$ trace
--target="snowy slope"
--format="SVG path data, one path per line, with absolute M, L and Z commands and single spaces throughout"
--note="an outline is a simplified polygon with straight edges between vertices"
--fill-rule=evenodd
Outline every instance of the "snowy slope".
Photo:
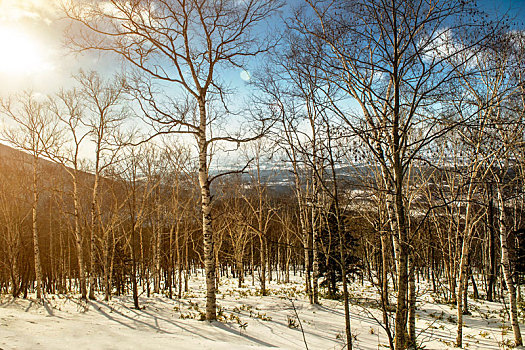
M 204 280 L 192 276 L 191 291 L 180 300 L 172 300 L 162 295 L 140 298 L 141 310 L 133 310 L 131 297 L 115 297 L 109 302 L 95 301 L 86 303 L 79 301 L 78 296 L 47 296 L 47 303 L 43 306 L 32 299 L 24 300 L 3 296 L 0 305 L 0 346 L 3 350 L 14 349 L 255 349 L 269 348 L 306 349 L 300 325 L 302 325 L 309 349 L 339 349 L 343 348 L 344 326 L 343 308 L 340 302 L 322 299 L 321 306 L 309 306 L 299 280 L 294 283 L 270 285 L 270 296 L 260 297 L 255 287 L 236 288 L 237 280 L 224 279 L 221 283 L 218 299 L 220 321 L 211 323 L 199 321 L 200 313 L 204 311 Z M 509 321 L 502 322 L 505 314 L 501 303 L 471 302 L 472 316 L 466 316 L 464 335 L 465 349 L 500 349 L 512 339 Z M 377 310 L 374 291 L 370 286 L 354 284 L 352 288 L 352 327 L 355 349 L 387 349 L 387 338 L 377 320 L 381 320 L 381 313 Z M 443 349 L 451 347 L 455 337 L 455 310 L 452 306 L 433 303 L 430 295 L 424 294 L 420 297 L 429 301 L 418 304 L 418 341 L 427 349 Z M 296 312 L 301 322 L 297 321 Z

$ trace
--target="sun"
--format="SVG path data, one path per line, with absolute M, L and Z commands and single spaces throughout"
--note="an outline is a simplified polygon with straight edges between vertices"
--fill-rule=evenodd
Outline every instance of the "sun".
M 37 40 L 21 30 L 9 27 L 0 26 L 0 72 L 8 75 L 15 76 L 29 75 L 46 71 L 53 70 L 52 65 L 46 59 L 45 51 L 41 44 Z

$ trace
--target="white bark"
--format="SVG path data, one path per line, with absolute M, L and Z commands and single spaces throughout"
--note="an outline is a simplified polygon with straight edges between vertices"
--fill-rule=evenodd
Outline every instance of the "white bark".
M 518 318 L 517 306 L 516 289 L 513 279 L 511 269 L 507 239 L 508 239 L 508 231 L 506 226 L 505 203 L 504 203 L 501 185 L 498 185 L 497 189 L 498 191 L 497 195 L 499 207 L 499 219 L 500 221 L 499 226 L 501 246 L 501 259 L 504 278 L 507 286 L 510 303 L 510 313 L 511 323 L 514 335 L 515 342 L 515 346 L 522 346 L 523 343 Z
M 38 161 L 39 160 L 37 156 L 33 154 L 33 177 L 32 190 L 33 194 L 32 211 L 32 232 L 33 236 L 34 256 L 35 269 L 36 285 L 37 299 L 42 299 L 42 268 L 41 263 L 39 241 L 39 237 L 37 225 L 37 217 L 38 195 L 38 175 L 37 171 Z
M 201 194 L 202 227 L 203 239 L 204 261 L 206 280 L 206 320 L 211 321 L 216 320 L 216 290 L 215 281 L 216 277 L 214 248 L 211 209 L 211 199 L 209 178 L 207 161 L 208 153 L 208 145 L 206 137 L 206 129 L 207 121 L 205 105 L 205 100 L 199 100 L 200 126 L 198 137 L 199 157 L 199 170 L 198 175 Z

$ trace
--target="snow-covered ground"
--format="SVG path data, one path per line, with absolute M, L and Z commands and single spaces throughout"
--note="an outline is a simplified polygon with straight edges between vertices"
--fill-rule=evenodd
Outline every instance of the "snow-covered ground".
M 342 303 L 321 298 L 321 306 L 312 306 L 307 302 L 300 280 L 287 284 L 269 284 L 270 296 L 261 297 L 248 280 L 246 288 L 237 288 L 237 280 L 222 279 L 218 295 L 219 321 L 210 323 L 198 320 L 205 309 L 203 278 L 192 276 L 191 291 L 179 300 L 171 300 L 163 295 L 140 296 L 141 310 L 133 310 L 131 297 L 115 297 L 109 302 L 97 301 L 81 302 L 77 295 L 48 295 L 45 305 L 38 304 L 34 299 L 15 299 L 3 295 L 0 300 L 0 348 L 4 350 L 17 349 L 255 349 L 267 348 L 306 349 L 305 340 L 309 349 L 339 349 L 343 348 L 344 328 L 344 313 Z M 464 345 L 466 349 L 503 349 L 511 342 L 512 332 L 504 310 L 504 304 L 470 301 L 472 315 L 465 316 Z M 375 303 L 376 295 L 372 287 L 356 283 L 352 285 L 352 328 L 355 349 L 387 349 L 388 342 L 384 332 L 377 320 L 381 320 L 381 314 Z M 418 304 L 418 342 L 427 349 L 451 349 L 455 336 L 455 307 L 435 303 L 429 294 L 422 291 L 421 300 L 427 300 Z M 304 341 L 301 325 L 304 331 Z

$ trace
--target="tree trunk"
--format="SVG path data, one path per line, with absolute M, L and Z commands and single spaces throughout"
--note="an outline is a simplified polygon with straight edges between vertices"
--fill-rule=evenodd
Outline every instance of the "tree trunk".
M 396 190 L 395 203 L 396 217 L 398 236 L 398 253 L 396 257 L 398 271 L 397 272 L 397 284 L 398 286 L 397 293 L 395 321 L 395 332 L 394 345 L 396 350 L 401 350 L 406 348 L 407 319 L 408 275 L 408 258 L 409 252 L 407 227 L 405 221 L 405 209 L 403 201 L 401 168 L 397 166 L 396 173 Z
M 290 245 L 289 232 L 287 229 L 286 234 L 286 239 L 285 258 L 285 283 L 289 283 L 290 281 L 290 266 L 291 252 Z
M 516 290 L 511 270 L 509 255 L 508 245 L 507 241 L 508 237 L 508 231 L 506 225 L 506 219 L 504 202 L 503 197 L 502 190 L 499 185 L 497 194 L 499 207 L 499 224 L 501 247 L 501 258 L 503 273 L 509 296 L 510 302 L 510 313 L 511 323 L 513 330 L 515 342 L 515 346 L 522 346 L 523 344 L 522 338 L 519 325 L 517 309 Z
M 236 268 L 238 276 L 238 287 L 241 288 L 243 283 L 244 283 L 244 271 L 242 255 L 241 257 L 237 257 L 236 264 Z
M 39 236 L 37 228 L 37 216 L 38 196 L 37 179 L 38 181 L 37 167 L 38 157 L 34 156 L 33 159 L 33 177 L 32 190 L 33 194 L 32 211 L 32 229 L 33 237 L 34 253 L 35 271 L 36 283 L 37 299 L 42 299 L 42 270 L 40 254 L 39 240 Z
M 340 213 L 338 208 L 336 208 L 337 226 L 338 226 L 339 246 L 339 251 L 340 265 L 342 277 L 343 291 L 343 296 L 345 316 L 345 329 L 347 344 L 347 349 L 351 350 L 353 346 L 352 344 L 351 325 L 349 305 L 349 296 L 347 282 L 347 274 L 345 260 L 346 262 L 344 247 L 343 231 L 343 227 L 340 221 Z M 336 202 L 336 207 L 339 205 Z
M 256 285 L 255 284 L 255 276 L 254 263 L 255 265 L 254 258 L 254 245 L 253 238 L 250 245 L 251 249 L 251 267 L 250 265 L 251 270 L 252 282 L 252 286 Z
M 109 249 L 110 251 L 109 242 L 109 235 L 106 228 L 103 235 L 103 270 L 104 274 L 103 278 L 104 292 L 105 293 L 104 300 L 109 302 L 110 296 L 110 283 L 109 278 L 110 272 Z
M 265 296 L 267 294 L 266 287 L 266 249 L 265 240 L 262 235 L 262 233 L 259 233 L 260 247 L 260 264 L 261 272 L 260 276 L 261 290 L 261 295 Z
M 198 137 L 199 155 L 199 183 L 201 191 L 202 230 L 203 236 L 204 260 L 206 280 L 206 320 L 211 321 L 216 320 L 216 307 L 215 270 L 213 234 L 212 227 L 211 204 L 210 186 L 208 174 L 207 157 L 208 146 L 206 138 L 206 128 L 207 122 L 205 104 L 204 98 L 199 98 L 200 124 Z
M 492 187 L 489 185 L 488 214 L 489 243 L 489 260 L 487 294 L 487 301 L 493 301 L 494 299 L 496 280 L 496 248 L 495 237 L 496 237 L 494 225 L 494 213 L 493 192 Z
M 114 269 L 115 253 L 116 247 L 115 234 L 113 229 L 111 230 L 112 240 L 112 244 L 110 260 L 110 264 L 108 276 L 107 290 L 107 294 L 108 300 L 111 298 L 113 282 L 113 275 Z
M 312 266 L 312 283 L 313 287 L 312 292 L 312 304 L 319 304 L 319 300 L 318 296 L 319 292 L 319 266 L 318 237 L 318 232 L 316 220 L 317 220 L 316 215 L 316 209 L 312 206 L 312 261 L 313 259 Z M 315 200 L 313 205 L 317 205 L 317 200 Z
M 161 272 L 160 259 L 160 255 L 162 235 L 162 231 L 160 223 L 160 218 L 157 218 L 156 238 L 155 255 L 155 274 L 154 289 L 154 293 L 159 293 L 160 291 Z M 159 214 L 160 216 L 160 210 L 158 210 Z
M 89 299 L 95 300 L 94 287 L 95 289 L 95 273 L 96 239 L 97 215 L 96 216 L 97 210 L 98 188 L 99 184 L 98 161 L 99 155 L 97 151 L 96 160 L 95 171 L 95 175 L 92 193 L 91 212 L 90 249 L 90 266 L 89 283 L 90 287 L 89 292 Z
M 468 262 L 467 256 L 468 257 L 469 246 L 469 241 L 470 233 L 465 235 L 462 243 L 462 247 L 461 258 L 459 268 L 459 280 L 456 297 L 457 309 L 457 328 L 456 347 L 462 348 L 462 337 L 463 315 L 463 294 L 465 287 L 466 278 L 467 278 L 466 274 Z
M 388 285 L 388 253 L 389 249 L 388 238 L 387 234 L 383 232 L 381 235 L 382 270 L 381 288 L 382 298 L 385 306 L 389 306 Z
M 409 304 L 408 315 L 408 341 L 409 347 L 415 349 L 416 347 L 416 292 L 415 273 L 416 267 L 415 269 L 414 258 L 411 254 L 409 261 L 409 281 L 408 300 Z
M 185 243 L 185 264 L 184 283 L 184 291 L 187 292 L 189 291 L 189 281 L 190 271 L 189 252 L 188 238 L 189 237 L 185 236 L 184 245 Z M 181 291 L 179 288 L 179 299 Z
M 174 268 L 174 257 L 173 250 L 174 248 L 173 241 L 174 225 L 172 225 L 169 232 L 168 256 L 168 270 L 167 279 L 168 295 L 171 300 L 173 297 L 173 288 L 174 282 L 173 284 Z M 177 243 L 175 248 L 177 252 L 178 255 L 179 253 L 179 248 L 178 243 Z
M 81 295 L 82 300 L 87 298 L 86 278 L 84 259 L 83 255 L 82 242 L 81 230 L 80 223 L 80 205 L 78 197 L 78 181 L 77 176 L 76 169 L 75 172 L 73 182 L 73 189 L 74 211 L 74 223 L 75 227 L 74 228 L 75 242 L 77 250 L 78 257 L 79 271 L 79 275 Z
M 135 245 L 135 223 L 133 218 L 131 233 L 130 248 L 131 252 L 132 268 L 131 276 L 132 286 L 132 295 L 135 309 L 140 309 L 138 297 L 137 274 L 137 263 Z

